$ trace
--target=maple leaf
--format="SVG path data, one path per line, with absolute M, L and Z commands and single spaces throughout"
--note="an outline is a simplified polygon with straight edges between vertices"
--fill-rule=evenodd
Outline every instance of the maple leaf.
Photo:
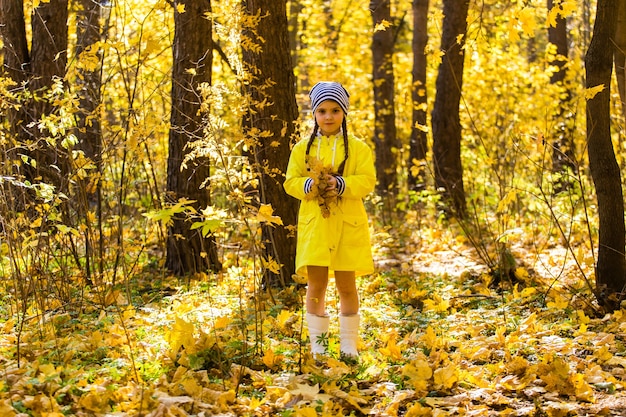
M 396 345 L 397 333 L 393 332 L 389 335 L 386 346 L 379 349 L 380 353 L 389 358 L 395 361 L 399 361 L 403 358 L 401 349 Z
M 604 84 L 600 84 L 592 87 L 586 88 L 584 94 L 586 100 L 590 100 L 594 98 L 597 94 L 601 92 L 605 89 L 605 85 Z
M 322 212 L 322 216 L 326 218 L 330 216 L 330 206 L 337 203 L 338 199 L 337 189 L 329 190 L 328 176 L 332 174 L 332 167 L 323 165 L 322 161 L 316 158 L 312 157 L 308 160 L 309 175 L 314 181 L 312 189 L 306 196 L 306 200 L 316 200 Z
M 261 259 L 264 267 L 265 268 L 276 274 L 279 274 L 280 272 L 281 265 L 276 262 L 276 260 L 270 257 L 266 260 L 263 256 Z
M 560 7 L 560 15 L 564 18 L 566 18 L 573 14 L 579 7 L 576 1 L 572 0 L 565 0 L 561 2 Z
M 309 401 L 315 399 L 318 394 L 319 394 L 320 390 L 319 384 L 312 385 L 302 384 L 297 383 L 295 388 L 290 391 L 296 396 L 301 396 L 304 400 Z
M 448 366 L 442 367 L 435 370 L 433 374 L 434 381 L 435 387 L 446 389 L 451 389 L 458 380 L 457 368 L 456 364 L 449 364 Z
M 537 9 L 526 7 L 519 11 L 517 18 L 521 26 L 523 32 L 528 36 L 533 36 L 536 25 L 535 17 L 537 13 Z
M 432 299 L 426 299 L 423 301 L 424 305 L 424 309 L 428 311 L 442 312 L 446 312 L 450 307 L 450 303 L 448 299 L 443 299 L 440 295 L 435 293 L 432 297 Z
M 375 25 L 374 32 L 383 31 L 384 31 L 389 27 L 391 26 L 391 22 L 387 21 L 389 20 L 383 20 Z
M 195 327 L 193 324 L 188 322 L 177 316 L 171 329 L 166 338 L 169 344 L 171 353 L 175 355 L 181 347 L 185 347 L 186 352 L 191 352 L 195 345 L 194 335 Z
M 261 204 L 258 210 L 256 219 L 260 222 L 264 222 L 268 223 L 273 226 L 274 224 L 281 225 L 283 224 L 282 219 L 278 216 L 274 216 L 273 213 L 274 211 L 271 204 Z
M 428 390 L 428 383 L 433 374 L 433 372 L 427 361 L 422 359 L 417 359 L 405 365 L 402 369 L 402 375 L 408 378 L 409 381 L 418 393 L 427 392 Z
M 425 345 L 428 348 L 432 350 L 442 345 L 432 326 L 429 325 L 424 333 L 420 339 Z
M 284 359 L 284 355 L 278 355 L 271 349 L 267 349 L 264 354 L 263 358 L 262 359 L 263 363 L 269 368 L 272 369 Z

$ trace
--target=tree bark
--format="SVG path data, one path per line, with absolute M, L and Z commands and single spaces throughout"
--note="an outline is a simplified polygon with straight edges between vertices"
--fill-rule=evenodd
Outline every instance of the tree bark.
M 412 122 L 408 165 L 409 169 L 408 176 L 409 190 L 418 191 L 425 189 L 426 181 L 426 157 L 428 149 L 427 140 L 427 90 L 426 86 L 427 78 L 427 59 L 425 50 L 428 40 L 428 33 L 427 29 L 428 19 L 429 0 L 413 0 L 412 6 L 413 10 L 413 32 L 412 49 L 413 55 L 412 84 Z
M 614 58 L 616 75 L 622 111 L 623 123 L 626 123 L 626 3 L 623 1 L 618 1 L 618 16 L 616 28 Z
M 555 120 L 554 138 L 552 142 L 553 147 L 552 160 L 552 173 L 563 174 L 562 178 L 558 179 L 554 186 L 555 193 L 569 188 L 570 180 L 567 176 L 568 172 L 576 172 L 577 168 L 573 142 L 574 114 L 570 109 L 572 105 L 571 101 L 572 95 L 570 87 L 566 85 L 567 65 L 569 52 L 566 19 L 559 15 L 556 19 L 556 25 L 548 28 L 548 41 L 556 47 L 556 55 L 551 64 L 557 67 L 558 71 L 554 72 L 551 78 L 551 83 L 562 89 L 564 93 L 563 97 L 557 105 Z M 555 5 L 553 0 L 547 0 L 548 11 L 552 9 Z
M 80 64 L 81 56 L 84 52 L 92 54 L 91 48 L 95 47 L 101 36 L 101 30 L 100 19 L 102 7 L 96 0 L 80 0 L 76 20 L 77 33 L 76 56 L 79 63 L 78 68 L 80 75 L 76 81 L 79 99 L 79 111 L 77 115 L 77 129 L 76 134 L 79 142 L 78 146 L 96 165 L 99 171 L 101 164 L 102 133 L 100 119 L 96 111 L 101 102 L 101 66 L 99 65 L 95 68 L 87 68 Z M 102 52 L 95 52 L 101 61 Z
M 261 52 L 244 49 L 243 57 L 249 68 L 255 70 L 253 80 L 246 88 L 251 100 L 250 112 L 245 117 L 244 128 L 248 135 L 254 128 L 261 132 L 269 132 L 269 135 L 258 135 L 250 155 L 251 161 L 260 177 L 260 185 L 259 203 L 264 204 L 271 204 L 275 214 L 282 219 L 283 226 L 262 224 L 262 237 L 265 259 L 276 261 L 280 268 L 277 273 L 268 269 L 264 271 L 265 283 L 273 286 L 290 284 L 295 270 L 295 236 L 288 229 L 295 226 L 298 206 L 296 200 L 287 197 L 282 186 L 290 152 L 290 142 L 295 133 L 294 121 L 298 118 L 298 108 L 295 100 L 296 90 L 296 82 L 289 51 L 286 8 L 286 0 L 245 0 L 247 14 L 254 15 L 259 13 L 263 17 L 254 33 L 248 33 L 257 44 L 261 45 Z
M 610 91 L 613 61 L 614 36 L 617 23 L 617 0 L 598 0 L 593 35 L 585 58 L 586 84 L 587 89 L 603 86 L 603 89 L 587 102 L 586 118 L 587 128 L 587 141 L 590 172 L 596 189 L 599 219 L 598 257 L 596 267 L 596 295 L 600 303 L 608 310 L 618 309 L 623 298 L 623 292 L 626 281 L 626 260 L 625 256 L 626 234 L 624 219 L 624 205 L 620 171 L 615 155 L 611 138 L 610 119 Z
M 183 198 L 196 201 L 193 205 L 196 210 L 201 210 L 210 205 L 210 192 L 203 184 L 210 174 L 209 162 L 205 160 L 196 160 L 189 162 L 187 168 L 180 168 L 185 157 L 187 143 L 203 138 L 203 122 L 199 112 L 201 100 L 197 87 L 202 83 L 211 83 L 212 71 L 212 23 L 205 15 L 211 12 L 211 0 L 174 0 L 174 15 L 175 29 L 173 51 L 172 88 L 172 106 L 170 119 L 169 148 L 167 171 L 167 184 L 168 198 L 175 202 Z M 201 229 L 191 230 L 191 223 L 197 219 L 191 218 L 175 218 L 168 231 L 166 266 L 168 270 L 177 275 L 191 274 L 210 270 L 215 272 L 221 270 L 221 264 L 218 258 L 214 236 L 205 237 L 200 233 Z
M 13 161 L 19 160 L 15 154 L 21 153 L 37 163 L 21 166 L 16 175 L 21 175 L 30 182 L 43 182 L 54 185 L 59 192 L 67 192 L 68 181 L 65 175 L 68 169 L 67 162 L 67 150 L 62 148 L 60 144 L 51 145 L 44 139 L 51 134 L 38 128 L 34 122 L 39 121 L 42 116 L 54 113 L 55 105 L 42 97 L 52 87 L 54 82 L 64 79 L 66 70 L 68 38 L 67 22 L 68 16 L 68 0 L 51 0 L 45 3 L 41 2 L 33 11 L 31 18 L 31 31 L 32 35 L 31 50 L 29 54 L 25 25 L 23 0 L 0 0 L 0 29 L 4 44 L 4 73 L 16 82 L 16 90 L 27 89 L 30 95 L 20 109 L 12 109 L 8 116 L 16 142 L 13 148 Z
M 372 37 L 373 83 L 375 119 L 374 139 L 378 180 L 377 185 L 377 193 L 383 197 L 394 197 L 397 193 L 397 168 L 396 155 L 398 148 L 397 132 L 395 122 L 395 103 L 394 92 L 395 84 L 393 63 L 394 33 L 391 25 L 383 29 L 382 26 L 391 24 L 391 15 L 390 0 L 372 0 L 369 5 L 375 30 Z
M 443 29 L 441 44 L 441 49 L 444 53 L 437 77 L 435 102 L 432 114 L 433 142 L 433 162 L 435 174 L 435 185 L 437 189 L 443 189 L 444 201 L 457 217 L 464 218 L 466 213 L 466 206 L 461 157 L 461 147 L 462 131 L 460 122 L 459 107 L 462 90 L 464 62 L 464 53 L 463 46 L 466 33 L 469 0 L 444 0 L 443 4 L 444 10 Z
M 30 66 L 30 55 L 27 43 L 23 0 L 0 0 L 0 32 L 4 45 L 4 54 L 3 71 L 6 76 L 14 80 L 18 85 L 27 79 Z M 15 124 L 11 123 L 12 127 Z
M 101 261 L 104 251 L 104 240 L 97 232 L 98 228 L 91 221 L 92 216 L 87 215 L 94 207 L 97 214 L 96 218 L 102 221 L 101 190 L 102 156 L 102 133 L 100 117 L 98 110 L 101 103 L 102 70 L 102 52 L 98 50 L 92 52 L 91 48 L 98 48 L 97 44 L 101 39 L 101 27 L 100 20 L 103 8 L 97 0 L 79 0 L 76 15 L 76 47 L 75 51 L 78 76 L 75 81 L 75 86 L 79 100 L 79 107 L 76 114 L 76 126 L 75 133 L 78 140 L 77 148 L 83 151 L 85 157 L 95 165 L 95 169 L 89 170 L 88 177 L 77 181 L 77 192 L 78 198 L 71 199 L 78 222 L 84 222 L 85 273 L 87 280 L 91 280 L 97 264 L 99 276 L 104 273 L 104 266 Z M 96 55 L 99 64 L 94 68 L 82 64 L 91 61 L 92 57 L 86 58 L 82 56 L 83 52 L 87 55 Z M 93 256 L 96 252 L 100 256 Z

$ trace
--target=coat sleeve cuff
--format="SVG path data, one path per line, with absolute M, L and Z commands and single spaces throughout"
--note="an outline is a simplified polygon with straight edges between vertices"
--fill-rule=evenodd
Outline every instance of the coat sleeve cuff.
M 342 176 L 338 175 L 335 176 L 337 183 L 336 187 L 337 189 L 338 195 L 342 195 L 344 192 L 346 187 L 345 180 Z
M 311 192 L 313 184 L 313 179 L 308 177 L 304 184 L 304 190 L 305 194 L 307 194 Z

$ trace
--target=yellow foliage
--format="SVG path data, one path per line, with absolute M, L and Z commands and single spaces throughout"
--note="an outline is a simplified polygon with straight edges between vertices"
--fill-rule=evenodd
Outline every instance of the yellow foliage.
M 585 97 L 586 100 L 590 100 L 594 98 L 597 94 L 601 92 L 605 89 L 605 84 L 601 84 L 599 85 L 587 88 L 584 93 Z
M 261 204 L 258 210 L 257 215 L 257 221 L 269 223 L 272 226 L 276 224 L 281 225 L 283 224 L 282 219 L 278 216 L 274 216 L 273 213 L 274 210 L 271 204 Z
M 386 346 L 379 349 L 380 352 L 386 357 L 394 361 L 401 360 L 402 358 L 402 351 L 398 345 L 396 341 L 397 337 L 397 332 L 391 332 L 388 337 Z
M 194 337 L 195 327 L 192 323 L 188 322 L 177 316 L 173 325 L 166 337 L 172 354 L 176 354 L 181 347 L 184 347 L 188 353 L 192 353 L 195 349 L 195 341 Z
M 324 166 L 321 160 L 314 157 L 309 157 L 308 163 L 309 171 L 309 175 L 314 181 L 312 189 L 306 196 L 306 200 L 316 200 L 322 212 L 322 216 L 326 218 L 330 216 L 330 207 L 337 204 L 338 198 L 337 190 L 335 189 L 329 190 L 328 176 L 333 174 L 331 166 Z
M 448 299 L 443 298 L 438 294 L 436 293 L 432 295 L 432 299 L 426 299 L 423 301 L 425 310 L 428 311 L 443 312 L 447 312 L 450 307 L 450 303 Z
M 433 374 L 435 388 L 440 389 L 446 390 L 450 389 L 457 383 L 458 379 L 457 365 L 452 363 L 448 365 L 436 369 Z
M 426 360 L 418 359 L 409 363 L 402 368 L 402 372 L 403 376 L 407 377 L 411 385 L 413 386 L 417 393 L 424 393 L 428 391 L 429 383 L 430 380 L 433 375 L 433 372 L 430 366 Z

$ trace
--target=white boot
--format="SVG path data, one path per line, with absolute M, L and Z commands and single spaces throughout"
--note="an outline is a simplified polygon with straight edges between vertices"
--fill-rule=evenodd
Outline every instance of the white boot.
M 319 355 L 323 355 L 327 354 L 329 322 L 329 316 L 320 316 L 308 313 L 306 315 L 311 346 L 311 353 L 314 358 Z
M 347 316 L 341 315 L 339 316 L 340 326 L 340 348 L 341 356 L 345 358 L 354 360 L 358 359 L 358 349 L 360 317 L 358 313 L 356 314 Z

